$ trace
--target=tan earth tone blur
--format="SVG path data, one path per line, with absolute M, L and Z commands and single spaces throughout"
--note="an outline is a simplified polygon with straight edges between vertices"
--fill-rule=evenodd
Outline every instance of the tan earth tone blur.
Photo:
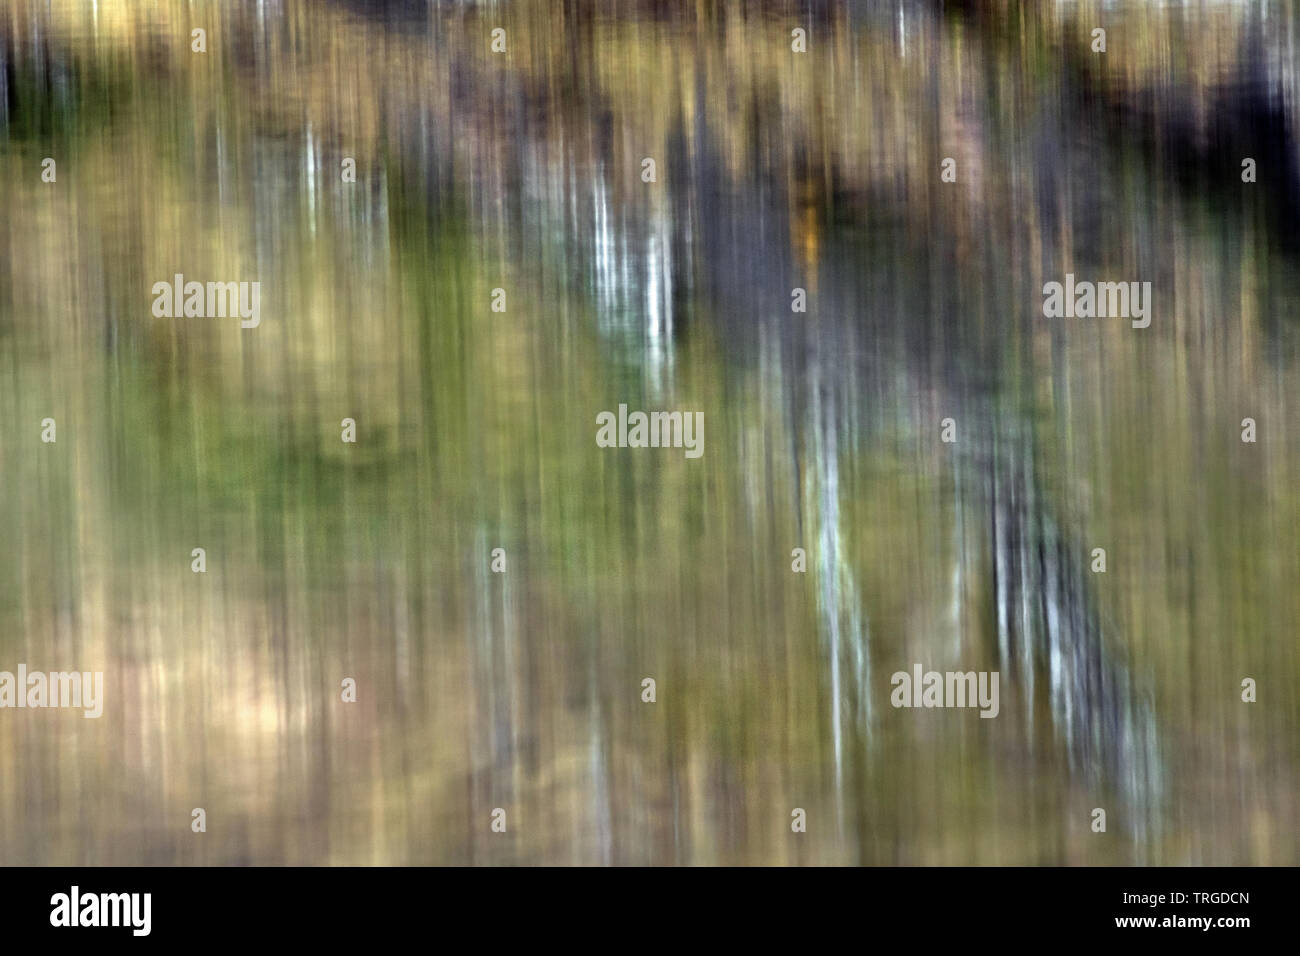
M 1300 91 L 1300 20 L 1292 3 L 907 3 L 535 0 L 511 3 L 0 0 L 0 667 L 105 672 L 105 712 L 0 709 L 0 864 L 1300 864 Z M 1001 673 L 1001 714 L 890 707 L 890 674 L 913 667 Z M 704 412 L 704 453 L 596 447 L 596 414 L 618 408 Z M 1043 283 L 1082 279 L 1152 282 L 1152 320 L 1043 318 Z M 261 282 L 261 320 L 153 317 L 153 283 L 186 280 Z M 955 419 L 958 442 L 939 442 L 941 419 Z M 1090 51 L 1094 26 L 1107 28 L 1107 53 Z M 1090 831 L 1092 808 L 1107 809 L 1107 833 Z M 506 29 L 507 53 L 490 52 L 492 28 Z M 807 290 L 807 313 L 791 312 L 791 289 Z M 356 419 L 358 443 L 340 441 L 342 419 Z M 792 548 L 807 550 L 807 574 L 792 573 Z M 1257 183 L 1241 182 L 1242 158 L 1257 160 Z M 808 53 L 791 52 L 793 28 L 806 29 Z M 792 809 L 807 811 L 807 833 L 791 833 Z

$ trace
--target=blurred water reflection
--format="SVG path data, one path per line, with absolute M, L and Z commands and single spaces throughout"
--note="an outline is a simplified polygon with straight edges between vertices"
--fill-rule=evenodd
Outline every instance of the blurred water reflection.
M 0 668 L 104 670 L 106 714 L 0 710 L 0 859 L 7 863 L 1299 863 L 1300 675 L 1300 431 L 1296 429 L 1300 85 L 1295 54 L 1300 22 L 1291 3 L 1075 4 L 526 2 L 486 4 L 8 0 L 0 6 L 2 229 L 0 233 Z M 937 670 L 999 670 L 1001 715 L 891 708 L 889 675 L 918 663 Z M 618 406 L 704 411 L 705 455 L 596 448 L 595 414 Z M 1153 322 L 1043 318 L 1041 287 L 1067 273 L 1153 283 Z M 148 289 L 174 276 L 262 283 L 261 321 L 153 318 Z M 1091 808 L 1108 808 L 1108 834 L 1089 832 Z M 809 53 L 791 54 L 792 27 L 808 29 Z M 791 808 L 808 810 L 808 833 L 790 833 Z M 492 808 L 508 810 L 508 834 L 490 833 Z M 1245 676 L 1260 681 L 1258 704 L 1240 702 Z M 340 680 L 357 679 L 358 703 L 340 703 Z M 1105 55 L 1088 50 L 1095 25 L 1109 31 Z M 209 833 L 190 833 L 190 808 L 202 806 Z M 190 51 L 191 28 L 207 29 L 207 54 Z M 1258 183 L 1240 182 L 1244 156 L 1258 160 Z M 190 572 L 192 548 L 207 549 L 207 574 Z M 791 573 L 794 547 L 808 550 L 808 574 Z M 1258 422 L 1258 444 L 1239 441 L 1244 417 Z M 943 158 L 957 159 L 958 182 L 939 182 Z M 57 444 L 39 440 L 44 417 L 58 420 Z M 507 574 L 488 569 L 494 547 L 507 550 Z M 346 417 L 357 420 L 358 444 L 338 440 Z M 791 312 L 791 289 L 807 290 L 808 312 Z M 40 181 L 45 156 L 57 158 L 57 183 Z M 640 701 L 645 676 L 657 679 L 658 702 Z M 958 443 L 937 440 L 951 416 Z M 498 25 L 509 52 L 489 52 Z

